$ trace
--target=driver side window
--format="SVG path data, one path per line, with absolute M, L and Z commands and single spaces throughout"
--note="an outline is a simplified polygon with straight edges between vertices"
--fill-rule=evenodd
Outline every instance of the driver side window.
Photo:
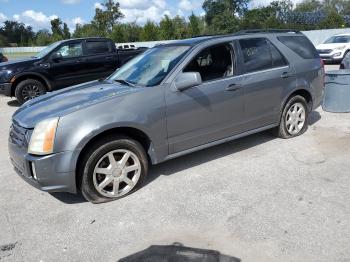
M 79 43 L 72 43 L 61 46 L 57 52 L 61 54 L 63 58 L 67 58 L 78 57 L 83 55 L 82 47 L 82 43 L 81 42 Z
M 227 43 L 223 44 L 220 44 L 209 47 L 203 50 L 193 59 L 190 62 L 184 69 L 183 72 L 196 72 L 200 73 L 203 82 L 210 81 L 223 78 L 232 76 L 235 74 L 234 60 L 234 53 L 231 45 Z

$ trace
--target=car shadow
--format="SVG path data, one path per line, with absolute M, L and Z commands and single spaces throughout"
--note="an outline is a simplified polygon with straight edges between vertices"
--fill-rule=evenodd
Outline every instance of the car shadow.
M 145 183 L 145 186 L 152 182 L 160 176 L 167 176 L 202 164 L 208 162 L 233 154 L 237 153 L 258 145 L 266 143 L 277 138 L 272 135 L 271 129 L 263 132 L 228 142 L 202 150 L 186 155 L 150 167 L 150 171 Z
M 316 111 L 312 111 L 309 115 L 309 119 L 308 124 L 311 126 L 318 122 L 321 118 L 321 117 L 320 113 Z
M 8 101 L 7 104 L 8 106 L 15 107 L 20 107 L 21 106 L 19 102 L 16 100 L 10 100 L 12 101 Z
M 146 249 L 141 251 L 118 260 L 118 262 L 139 262 L 143 261 L 162 262 L 182 262 L 186 261 L 191 262 L 240 262 L 241 259 L 234 257 L 222 254 L 218 251 L 214 250 L 202 249 L 183 246 L 181 243 L 175 243 L 172 245 L 153 245 Z
M 58 200 L 66 204 L 77 204 L 87 202 L 83 196 L 79 193 L 78 194 L 74 194 L 62 192 L 56 192 L 54 193 L 50 193 L 51 197 L 52 196 Z

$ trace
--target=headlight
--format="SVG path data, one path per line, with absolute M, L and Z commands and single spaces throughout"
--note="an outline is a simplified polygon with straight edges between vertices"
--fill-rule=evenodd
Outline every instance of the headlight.
M 55 136 L 59 118 L 54 118 L 52 119 L 48 119 L 37 123 L 35 127 L 29 143 L 28 153 L 38 155 L 44 155 L 53 153 L 54 144 Z
M 334 50 L 342 50 L 346 48 L 345 44 L 344 46 L 335 47 Z
M 12 73 L 12 71 L 10 70 L 0 70 L 0 78 L 4 78 L 4 79 L 9 77 Z

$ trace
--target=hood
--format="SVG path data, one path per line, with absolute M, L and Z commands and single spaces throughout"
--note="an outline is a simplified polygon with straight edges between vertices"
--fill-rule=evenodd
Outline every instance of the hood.
M 27 102 L 14 113 L 13 120 L 21 126 L 25 128 L 34 128 L 36 123 L 48 118 L 60 117 L 89 106 L 117 97 L 136 92 L 138 92 L 144 88 L 137 88 L 121 85 L 116 83 L 93 81 L 50 93 Z
M 0 70 L 13 69 L 11 68 L 20 67 L 29 64 L 31 64 L 41 59 L 35 58 L 26 58 L 28 59 L 23 59 L 13 60 L 6 62 L 4 62 L 0 63 Z
M 330 43 L 328 44 L 323 44 L 317 45 L 316 49 L 333 49 L 339 47 L 347 46 L 349 44 L 347 43 Z

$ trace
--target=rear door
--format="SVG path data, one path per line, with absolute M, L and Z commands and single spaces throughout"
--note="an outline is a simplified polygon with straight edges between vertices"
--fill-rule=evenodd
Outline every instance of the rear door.
M 112 74 L 117 68 L 117 64 L 118 60 L 116 48 L 112 42 L 104 39 L 98 40 L 100 39 L 92 39 L 90 40 L 86 40 L 85 47 L 85 51 L 88 57 L 87 63 L 88 77 L 89 80 L 93 80 L 106 77 Z
M 242 83 L 244 89 L 245 117 L 245 130 L 251 130 L 277 123 L 283 97 L 284 89 L 290 88 L 293 89 L 296 85 L 296 78 L 294 70 L 288 63 L 286 59 L 276 47 L 266 38 L 248 38 L 238 40 L 241 51 L 242 66 L 244 70 L 244 75 Z

